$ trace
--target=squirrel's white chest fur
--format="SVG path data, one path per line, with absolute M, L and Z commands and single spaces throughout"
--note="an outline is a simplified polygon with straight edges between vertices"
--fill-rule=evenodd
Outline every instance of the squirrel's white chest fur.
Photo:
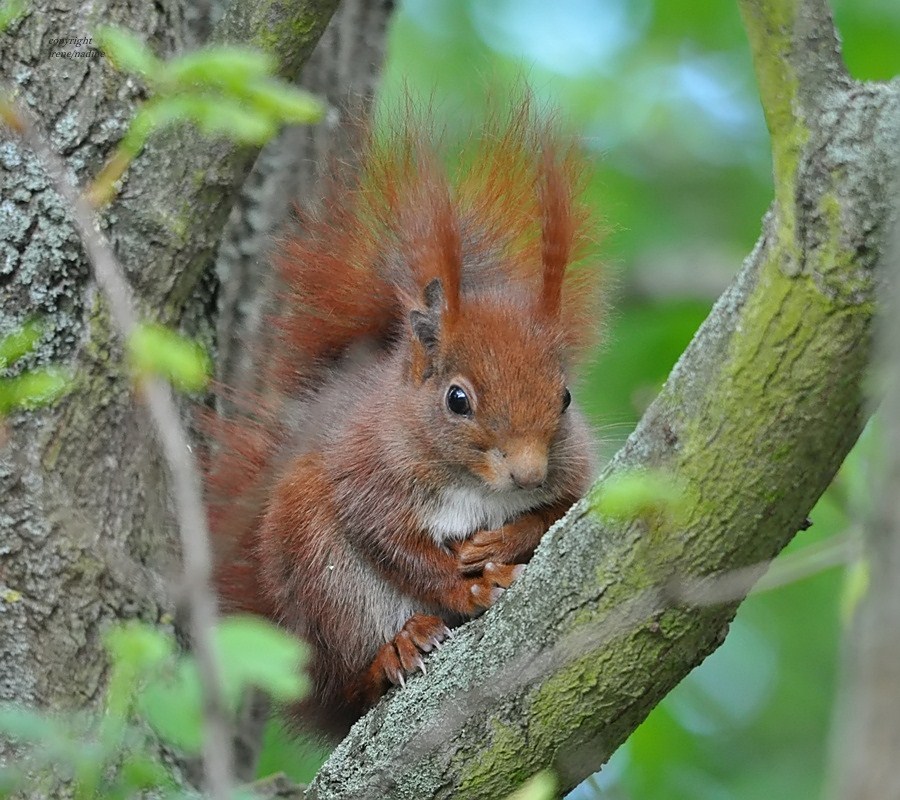
M 468 487 L 455 487 L 442 490 L 435 502 L 431 503 L 422 515 L 423 525 L 438 544 L 464 538 L 479 530 L 488 530 L 497 528 L 526 511 L 536 507 L 545 500 L 541 492 L 514 490 L 506 492 L 494 492 Z

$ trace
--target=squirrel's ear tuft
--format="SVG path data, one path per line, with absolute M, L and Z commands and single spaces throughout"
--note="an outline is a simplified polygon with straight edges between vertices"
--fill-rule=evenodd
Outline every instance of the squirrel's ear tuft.
M 411 310 L 409 314 L 410 325 L 415 338 L 424 348 L 430 354 L 436 349 L 439 339 L 442 315 L 444 308 L 444 295 L 442 283 L 439 278 L 435 278 L 426 285 L 423 291 L 425 310 L 417 309 Z
M 423 292 L 426 308 L 431 312 L 440 313 L 444 302 L 444 295 L 442 283 L 439 278 L 435 278 L 426 285 Z
M 538 179 L 538 196 L 541 215 L 541 252 L 543 269 L 540 307 L 545 314 L 552 318 L 559 317 L 561 308 L 563 287 L 567 268 L 572 259 L 577 233 L 577 215 L 573 208 L 573 189 L 571 177 L 567 172 L 566 156 L 555 153 L 549 143 L 545 143 L 541 158 Z
M 424 288 L 422 297 L 426 309 L 416 308 L 410 310 L 408 318 L 414 341 L 414 358 L 413 371 L 422 382 L 434 372 L 434 359 L 440 339 L 441 325 L 445 304 L 444 292 L 441 280 L 435 277 Z
M 438 321 L 435 317 L 419 310 L 412 310 L 409 315 L 410 324 L 415 339 L 430 353 L 436 349 L 438 342 L 438 330 L 439 326 Z

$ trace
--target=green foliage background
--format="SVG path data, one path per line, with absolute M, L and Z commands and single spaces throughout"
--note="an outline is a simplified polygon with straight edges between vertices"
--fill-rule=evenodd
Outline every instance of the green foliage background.
M 388 108 L 406 93 L 431 103 L 451 138 L 473 128 L 485 114 L 486 94 L 505 99 L 524 76 L 540 101 L 559 107 L 564 120 L 580 132 L 595 164 L 588 191 L 610 228 L 602 250 L 614 289 L 602 347 L 576 393 L 601 433 L 606 457 L 621 444 L 716 298 L 752 247 L 772 195 L 769 145 L 737 4 L 689 0 L 408 0 L 401 3 L 393 22 L 382 102 Z M 827 747 L 837 680 L 845 577 L 833 570 L 750 600 L 741 609 L 724 646 L 692 673 L 649 718 L 603 771 L 570 797 L 636 798 L 735 800 L 774 797 L 809 798 L 820 796 L 827 780 Z M 886 80 L 900 73 L 900 4 L 893 0 L 831 0 L 850 72 L 858 79 Z M 866 505 L 863 442 L 812 515 L 814 526 L 791 545 L 793 551 L 850 530 Z M 271 729 L 260 772 L 285 769 L 299 778 L 308 777 L 322 753 L 300 755 L 284 736 Z

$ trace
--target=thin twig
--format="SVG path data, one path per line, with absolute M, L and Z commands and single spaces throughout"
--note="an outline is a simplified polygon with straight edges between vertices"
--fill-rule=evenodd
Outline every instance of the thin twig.
M 670 582 L 665 589 L 671 594 L 674 605 L 705 606 L 728 603 L 742 599 L 746 596 L 765 592 L 791 584 L 835 566 L 848 563 L 861 554 L 858 537 L 846 535 L 828 540 L 807 547 L 794 553 L 786 554 L 774 562 L 765 562 L 705 577 L 696 577 L 677 582 Z
M 136 385 L 148 409 L 170 476 L 182 549 L 185 596 L 187 601 L 191 639 L 198 664 L 204 711 L 203 764 L 207 787 L 214 800 L 230 800 L 232 785 L 232 754 L 228 721 L 221 695 L 220 672 L 213 644 L 213 633 L 217 617 L 216 600 L 211 587 L 212 559 L 198 468 L 169 385 L 157 378 L 142 378 Z M 70 179 L 64 162 L 48 145 L 27 112 L 14 105 L 8 113 L 15 114 L 15 130 L 35 154 L 58 193 L 67 204 L 99 286 L 106 297 L 115 328 L 126 342 L 137 329 L 139 322 L 132 293 L 112 248 L 100 228 L 94 211 Z

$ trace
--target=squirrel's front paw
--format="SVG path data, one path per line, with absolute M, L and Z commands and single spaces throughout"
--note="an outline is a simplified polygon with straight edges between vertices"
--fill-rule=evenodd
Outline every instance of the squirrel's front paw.
M 492 530 L 482 530 L 473 534 L 468 538 L 454 544 L 453 550 L 458 560 L 459 569 L 462 574 L 470 575 L 482 572 L 488 563 L 508 563 L 515 560 L 514 554 L 508 552 L 511 548 L 506 533 L 506 526 Z
M 443 641 L 452 635 L 443 620 L 435 616 L 420 614 L 415 614 L 405 624 L 395 638 L 381 647 L 369 669 L 369 673 L 380 677 L 383 689 L 388 687 L 384 683 L 405 686 L 405 678 L 417 671 L 427 672 L 421 655 L 440 647 Z
M 525 564 L 502 564 L 489 562 L 484 565 L 481 576 L 467 580 L 469 606 L 466 610 L 470 616 L 475 616 L 494 604 L 512 583 L 524 570 Z
M 515 564 L 528 561 L 546 528 L 538 516 L 529 514 L 515 521 L 495 529 L 478 531 L 466 539 L 453 544 L 453 552 L 457 556 L 460 573 L 467 575 L 475 574 L 482 571 L 488 563 L 503 564 Z

